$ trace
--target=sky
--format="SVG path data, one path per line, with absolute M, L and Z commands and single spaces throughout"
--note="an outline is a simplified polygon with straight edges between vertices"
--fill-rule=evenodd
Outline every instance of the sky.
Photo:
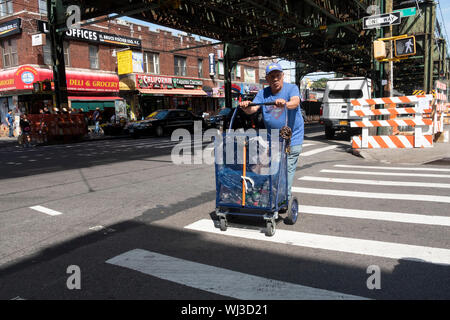
M 436 11 L 437 17 L 441 24 L 443 34 L 447 41 L 448 51 L 449 56 L 450 54 L 450 0 L 435 0 L 438 4 L 436 7 Z M 119 19 L 121 19 L 129 21 L 133 23 L 148 26 L 151 30 L 156 31 L 156 29 L 159 29 L 171 31 L 175 35 L 186 35 L 186 33 L 178 30 L 168 28 L 127 17 L 123 17 Z M 317 80 L 321 78 L 327 78 L 334 77 L 333 73 L 328 74 L 321 72 L 308 74 L 305 78 L 312 80 Z M 284 61 L 279 61 L 283 68 L 294 68 L 295 66 L 294 62 Z M 218 42 L 217 40 L 201 37 L 194 35 L 197 40 L 205 39 L 214 42 Z M 295 71 L 292 69 L 292 73 L 294 76 Z

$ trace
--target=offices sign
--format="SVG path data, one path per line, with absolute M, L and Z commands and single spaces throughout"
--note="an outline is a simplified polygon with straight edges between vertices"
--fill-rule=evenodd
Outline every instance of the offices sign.
M 113 34 L 105 33 L 93 30 L 83 29 L 70 29 L 65 32 L 65 38 L 83 41 L 87 41 L 95 43 L 106 44 L 112 44 L 122 46 L 128 46 L 138 48 L 142 47 L 142 43 L 140 39 L 127 37 Z M 48 34 L 49 30 L 47 22 L 42 21 L 38 21 L 38 30 Z

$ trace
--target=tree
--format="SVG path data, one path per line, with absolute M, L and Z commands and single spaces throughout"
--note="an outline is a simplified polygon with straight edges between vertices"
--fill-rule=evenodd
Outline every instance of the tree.
M 311 89 L 325 89 L 327 81 L 330 80 L 327 78 L 322 78 L 314 82 L 313 83 L 311 86 Z

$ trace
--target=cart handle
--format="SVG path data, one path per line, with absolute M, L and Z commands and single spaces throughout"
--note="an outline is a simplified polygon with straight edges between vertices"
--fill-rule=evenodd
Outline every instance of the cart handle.
M 233 113 L 230 123 L 229 130 L 231 130 L 234 122 L 235 117 L 237 113 L 238 107 L 236 107 Z M 251 103 L 247 106 L 267 105 L 275 105 L 275 102 L 267 102 L 263 103 Z M 285 107 L 286 117 L 286 122 L 285 124 L 287 127 L 288 123 L 288 111 L 286 105 Z

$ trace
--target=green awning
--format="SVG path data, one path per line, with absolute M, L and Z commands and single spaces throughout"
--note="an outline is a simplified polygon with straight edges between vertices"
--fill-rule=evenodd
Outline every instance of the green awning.
M 78 109 L 83 108 L 84 111 L 92 111 L 99 107 L 100 110 L 104 110 L 104 108 L 115 108 L 115 104 L 114 101 L 72 101 L 71 105 L 73 110 L 74 109 Z

